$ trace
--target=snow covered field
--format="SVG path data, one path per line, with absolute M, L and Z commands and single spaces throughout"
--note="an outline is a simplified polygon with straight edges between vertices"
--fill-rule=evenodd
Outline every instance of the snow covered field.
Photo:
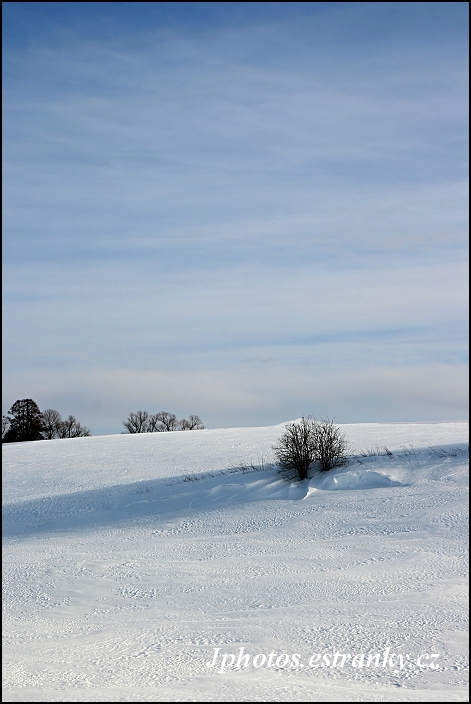
M 284 426 L 83 438 L 3 445 L 4 655 L 3 701 L 467 701 L 467 536 L 468 426 L 467 422 L 343 425 L 354 455 L 349 465 L 298 485 L 285 483 L 272 466 L 272 447 Z

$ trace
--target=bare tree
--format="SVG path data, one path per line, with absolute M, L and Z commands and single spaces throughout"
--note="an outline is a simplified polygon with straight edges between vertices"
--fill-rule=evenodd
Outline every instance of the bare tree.
M 310 468 L 315 464 L 323 472 L 346 463 L 348 458 L 347 456 L 348 444 L 342 432 L 328 419 L 317 420 L 311 417 L 303 417 L 300 422 L 288 424 L 285 428 L 285 432 L 273 449 L 279 464 L 289 478 L 295 477 L 301 480 L 306 479 Z
M 60 414 L 57 410 L 53 409 L 47 409 L 42 413 L 43 423 L 43 434 L 45 439 L 54 439 L 60 437 L 59 433 L 60 427 L 62 423 L 62 419 Z
M 76 420 L 74 416 L 69 415 L 67 419 L 62 421 L 61 422 L 58 429 L 58 437 L 62 438 L 66 438 L 87 437 L 91 435 L 89 429 L 82 425 Z
M 204 429 L 205 427 L 202 422 L 198 415 L 190 415 L 188 420 L 182 419 L 179 423 L 179 430 L 183 430 Z
M 11 425 L 10 419 L 5 415 L 3 415 L 2 418 L 2 442 L 9 430 Z
M 163 411 L 156 414 L 155 417 L 160 424 L 160 431 L 164 431 L 169 432 L 174 431 L 178 429 L 178 423 L 176 415 L 168 412 Z
M 127 421 L 123 422 L 123 424 L 129 433 L 133 434 L 138 433 L 143 433 L 148 432 L 148 425 L 147 425 L 149 416 L 147 411 L 137 411 L 136 413 L 132 412 L 129 415 Z
M 72 429 L 71 437 L 90 437 L 91 435 L 90 429 L 85 426 L 82 426 L 80 422 L 76 421 L 76 422 Z
M 151 432 L 149 433 L 157 432 L 161 432 L 165 430 L 164 426 L 161 423 L 159 419 L 159 414 L 151 414 L 148 418 L 147 424 L 147 428 L 146 432 Z

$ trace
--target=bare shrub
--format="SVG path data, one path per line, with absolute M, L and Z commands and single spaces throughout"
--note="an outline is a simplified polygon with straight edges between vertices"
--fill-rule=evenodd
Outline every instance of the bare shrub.
M 300 422 L 288 424 L 285 428 L 285 432 L 279 440 L 273 447 L 274 452 L 280 466 L 285 472 L 289 478 L 297 478 L 302 481 L 307 478 L 309 469 L 316 459 L 316 421 L 311 418 L 305 418 L 303 417 Z
M 348 460 L 347 452 L 348 444 L 343 433 L 328 419 L 317 420 L 311 417 L 303 417 L 299 422 L 287 424 L 283 435 L 273 449 L 279 465 L 288 478 L 306 479 L 311 468 L 316 464 L 320 472 L 328 471 L 335 467 L 345 464 Z
M 322 419 L 319 421 L 315 421 L 316 427 L 316 461 L 321 472 L 329 471 L 333 468 L 346 464 L 348 460 L 348 444 L 343 433 L 338 427 L 334 425 L 332 420 L 326 419 Z

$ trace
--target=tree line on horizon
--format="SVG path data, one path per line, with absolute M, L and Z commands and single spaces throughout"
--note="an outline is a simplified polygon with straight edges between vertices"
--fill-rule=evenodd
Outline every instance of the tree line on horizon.
M 190 414 L 189 419 L 184 419 L 178 420 L 175 414 L 164 411 L 154 414 L 150 414 L 146 411 L 138 411 L 136 412 L 131 412 L 128 417 L 123 423 L 126 429 L 123 433 L 135 434 L 140 433 L 166 432 L 192 430 L 205 428 L 199 416 Z
M 42 412 L 36 402 L 31 399 L 22 399 L 16 401 L 11 407 L 7 415 L 2 415 L 2 443 L 32 441 L 51 439 L 83 437 L 91 436 L 90 430 L 84 426 L 72 415 L 63 420 L 59 412 L 54 409 L 47 409 Z
M 73 415 L 69 415 L 67 419 L 62 419 L 61 415 L 57 410 L 49 408 L 41 412 L 37 403 L 32 399 L 22 399 L 16 401 L 11 407 L 7 415 L 2 415 L 2 443 L 33 441 L 52 439 L 83 437 L 91 436 L 90 430 L 79 422 Z M 127 433 L 133 434 L 137 433 L 164 432 L 192 430 L 205 428 L 199 416 L 194 414 L 185 419 L 178 420 L 175 414 L 164 411 L 154 414 L 150 414 L 146 411 L 130 412 L 127 420 L 123 422 Z

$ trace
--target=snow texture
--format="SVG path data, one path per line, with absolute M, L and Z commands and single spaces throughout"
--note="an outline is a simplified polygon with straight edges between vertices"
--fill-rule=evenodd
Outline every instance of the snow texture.
M 349 464 L 299 483 L 286 481 L 273 463 L 272 448 L 284 426 L 97 437 L 14 444 L 3 446 L 4 654 L 3 701 L 372 701 L 467 701 L 467 541 L 468 423 L 446 422 L 341 425 L 351 445 Z M 380 654 L 379 665 L 353 666 L 353 656 Z M 311 656 L 330 656 L 329 666 L 309 667 Z M 331 666 L 334 653 L 351 655 L 344 665 Z

